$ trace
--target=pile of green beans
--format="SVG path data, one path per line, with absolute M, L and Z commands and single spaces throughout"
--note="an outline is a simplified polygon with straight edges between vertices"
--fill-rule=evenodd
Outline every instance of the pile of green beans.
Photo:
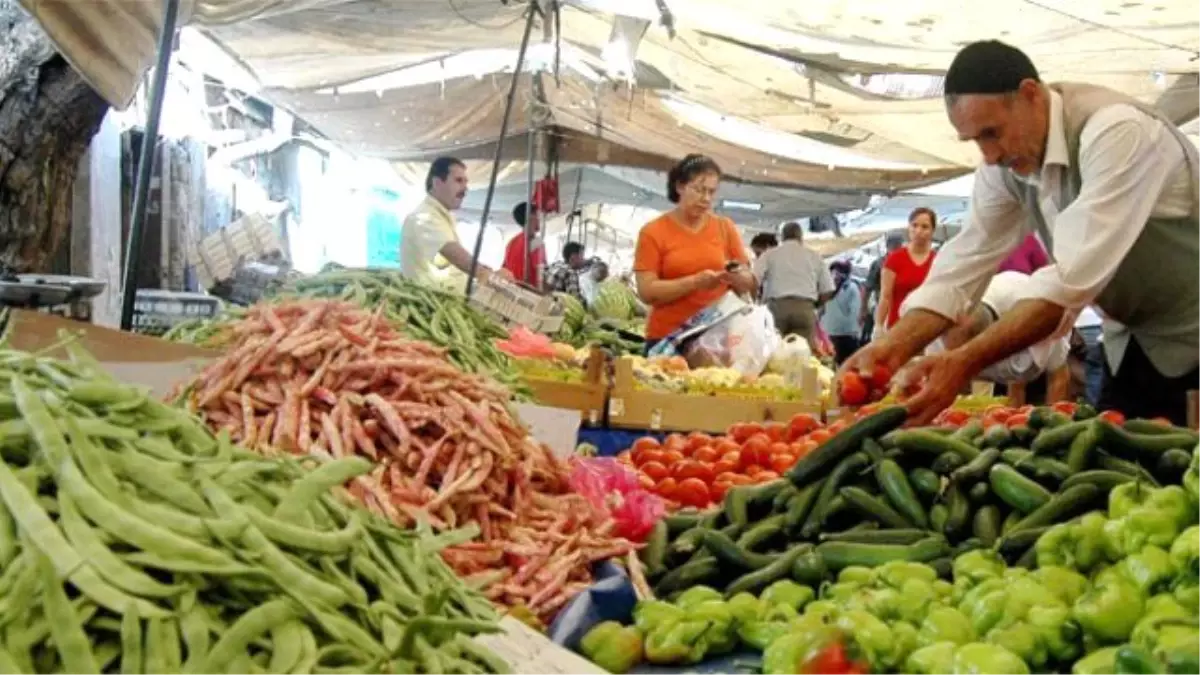
M 471 636 L 500 631 L 493 606 L 454 575 L 437 551 L 475 537 L 478 528 L 434 534 L 424 530 L 403 530 L 354 504 L 342 486 L 373 469 L 368 460 L 270 458 L 233 446 L 225 436 L 214 436 L 189 413 L 160 403 L 144 391 L 114 381 L 73 344 L 67 362 L 0 348 L 0 653 L 0 673 L 341 673 L 507 673 L 508 666 Z

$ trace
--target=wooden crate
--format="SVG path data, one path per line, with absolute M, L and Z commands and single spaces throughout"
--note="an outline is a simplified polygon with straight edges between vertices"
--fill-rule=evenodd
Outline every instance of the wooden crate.
M 786 422 L 797 414 L 804 413 L 823 418 L 823 408 L 816 370 L 806 371 L 801 381 L 812 386 L 804 386 L 801 391 L 810 392 L 810 397 L 796 401 L 786 401 L 683 394 L 636 389 L 635 385 L 632 360 L 626 357 L 617 361 L 613 388 L 609 395 L 608 408 L 608 423 L 610 427 L 642 430 L 722 433 L 732 424 L 740 422 Z
M 593 349 L 587 363 L 584 382 L 566 382 L 533 378 L 526 378 L 525 381 L 532 391 L 534 401 L 545 406 L 579 411 L 583 424 L 596 425 L 602 424 L 606 412 L 609 389 L 606 375 L 607 357 L 603 350 Z
M 218 282 L 233 278 L 240 260 L 256 260 L 268 254 L 277 252 L 286 253 L 276 228 L 267 218 L 260 214 L 248 214 L 195 244 L 188 253 L 188 263 L 194 266 L 202 288 L 209 288 Z

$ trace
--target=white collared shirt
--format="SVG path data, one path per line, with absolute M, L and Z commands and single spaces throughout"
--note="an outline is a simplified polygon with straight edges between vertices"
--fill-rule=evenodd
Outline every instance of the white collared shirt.
M 1079 157 L 1082 186 L 1080 193 L 1070 205 L 1059 204 L 1061 182 L 1067 179 L 1070 163 L 1065 134 L 1062 96 L 1051 90 L 1049 127 L 1043 167 L 1039 175 L 1022 179 L 1040 185 L 1040 207 L 1051 232 L 1055 264 L 1037 270 L 1024 287 L 1020 299 L 1041 298 L 1075 311 L 1089 305 L 1105 288 L 1151 218 L 1184 218 L 1190 213 L 1193 196 L 1191 176 L 1180 141 L 1164 123 L 1124 103 L 1106 107 L 1094 113 L 1081 131 Z M 922 308 L 952 319 L 966 312 L 983 294 L 997 267 L 1031 230 L 1024 207 L 1004 184 L 1005 167 L 984 165 L 976 169 L 974 187 L 963 229 L 941 249 L 924 284 L 906 298 L 902 311 Z
M 456 292 L 465 289 L 467 275 L 452 265 L 440 252 L 445 245 L 459 242 L 454 216 L 439 202 L 428 194 L 418 207 L 405 218 L 401 234 L 400 270 L 406 277 L 425 284 L 442 287 Z

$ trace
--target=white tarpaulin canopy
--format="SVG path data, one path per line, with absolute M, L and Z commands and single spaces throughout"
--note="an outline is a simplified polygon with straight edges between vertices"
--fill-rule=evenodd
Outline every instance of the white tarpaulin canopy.
M 526 132 L 537 127 L 557 138 L 561 162 L 608 164 L 659 172 L 688 151 L 711 153 L 737 179 L 770 185 L 883 192 L 914 188 L 956 176 L 976 163 L 975 148 L 956 139 L 940 100 L 940 76 L 958 48 L 974 39 L 999 38 L 1027 50 L 1047 78 L 1104 84 L 1160 106 L 1179 123 L 1196 118 L 1200 0 L 1025 0 L 896 2 L 879 0 L 813 0 L 797 3 L 732 0 L 666 0 L 674 30 L 664 27 L 656 0 L 573 0 L 536 26 L 528 62 L 541 75 L 541 106 L 530 106 L 533 83 L 521 83 L 506 156 L 523 158 Z M 183 20 L 209 37 L 274 100 L 353 151 L 401 161 L 420 161 L 443 151 L 478 160 L 492 156 L 526 5 L 496 0 L 180 0 Z M 23 0 L 74 66 L 114 105 L 126 105 L 152 61 L 160 3 L 148 0 Z M 612 83 L 612 77 L 633 74 L 634 86 Z

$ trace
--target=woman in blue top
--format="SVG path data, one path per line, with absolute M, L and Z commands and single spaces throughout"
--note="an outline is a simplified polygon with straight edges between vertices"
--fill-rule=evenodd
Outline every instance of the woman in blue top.
M 833 297 L 822 307 L 821 326 L 830 339 L 834 347 L 836 361 L 839 365 L 858 349 L 862 326 L 860 322 L 860 312 L 862 300 L 862 293 L 858 283 L 851 279 L 851 264 L 846 261 L 835 261 L 829 266 L 835 289 Z

